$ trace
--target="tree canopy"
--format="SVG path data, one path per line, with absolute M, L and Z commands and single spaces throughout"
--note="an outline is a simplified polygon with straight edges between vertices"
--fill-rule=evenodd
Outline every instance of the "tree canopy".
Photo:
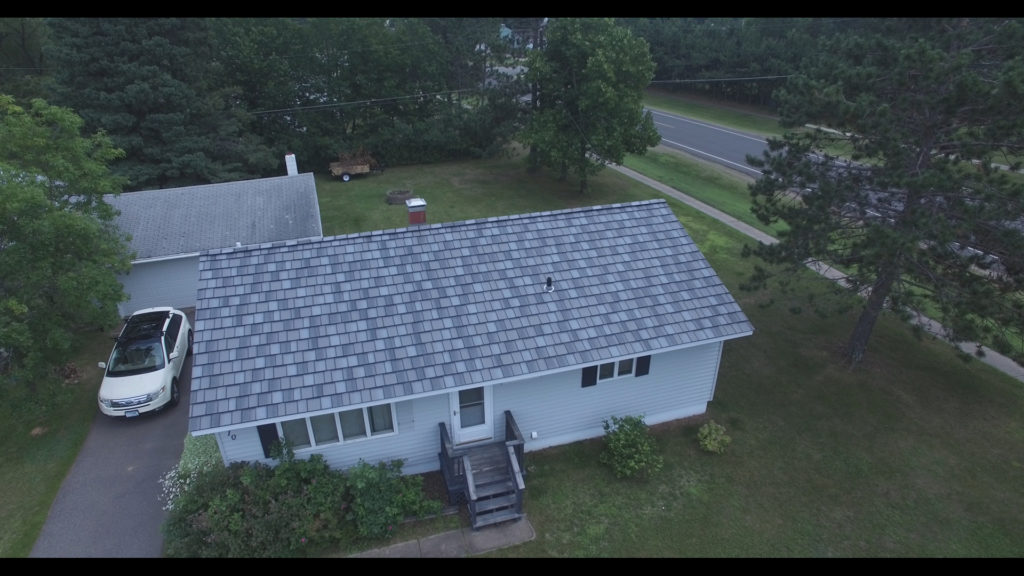
M 128 180 L 127 189 L 134 190 L 192 185 L 252 178 L 279 161 L 246 128 L 251 118 L 229 101 L 230 87 L 223 85 L 215 53 L 210 19 L 191 18 L 56 18 L 48 21 L 54 40 L 44 52 L 55 70 L 54 104 L 71 108 L 86 121 L 86 130 L 104 130 L 116 145 L 127 153 L 110 167 Z
M 644 90 L 653 76 L 654 66 L 645 41 L 610 19 L 552 19 L 548 26 L 545 45 L 529 54 L 527 80 L 535 86 L 533 91 L 534 107 L 522 136 L 535 152 L 535 162 L 558 170 L 563 178 L 571 172 L 579 178 L 581 191 L 587 190 L 587 178 L 609 163 L 621 163 L 627 153 L 642 154 L 661 141 L 651 114 L 643 109 Z
M 875 322 L 885 308 L 903 314 L 916 310 L 940 321 L 953 341 L 976 340 L 1022 324 L 1021 284 L 1024 277 L 1024 181 L 1018 173 L 1024 138 L 1024 37 L 1020 21 L 999 19 L 916 19 L 879 21 L 874 27 L 830 38 L 821 53 L 809 55 L 805 68 L 777 93 L 784 125 L 794 128 L 782 139 L 771 139 L 765 157 L 750 160 L 763 168 L 763 175 L 751 188 L 755 212 L 763 222 L 785 221 L 789 228 L 776 245 L 759 245 L 752 251 L 769 263 L 798 267 L 809 261 L 819 261 L 848 272 L 848 289 L 868 294 L 844 353 L 853 366 L 864 358 Z M 771 275 L 759 265 L 751 286 L 764 285 Z
M 83 121 L 68 109 L 52 106 L 37 98 L 27 109 L 15 105 L 13 97 L 0 94 L 0 369 L 20 371 L 33 375 L 46 368 L 66 362 L 73 347 L 75 333 L 85 328 L 107 327 L 117 321 L 117 304 L 126 297 L 116 275 L 128 271 L 130 256 L 126 242 L 113 223 L 114 211 L 102 196 L 119 193 L 124 181 L 110 174 L 107 164 L 123 155 L 104 134 L 81 135 Z

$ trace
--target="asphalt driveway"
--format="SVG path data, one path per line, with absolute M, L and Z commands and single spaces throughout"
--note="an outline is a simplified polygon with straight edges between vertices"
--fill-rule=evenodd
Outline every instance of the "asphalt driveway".
M 162 525 L 167 516 L 160 498 L 162 490 L 160 478 L 175 466 L 181 458 L 187 426 L 192 360 L 190 356 L 186 361 L 179 384 L 182 399 L 177 406 L 155 414 L 147 414 L 131 419 L 115 419 L 101 414 L 97 408 L 93 425 L 79 454 L 57 494 L 30 557 L 57 557 L 154 558 L 163 556 Z M 187 314 L 194 327 L 194 309 L 184 309 Z

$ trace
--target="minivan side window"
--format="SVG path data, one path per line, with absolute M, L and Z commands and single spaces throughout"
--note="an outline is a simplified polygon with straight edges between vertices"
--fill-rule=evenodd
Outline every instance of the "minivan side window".
M 166 330 L 164 339 L 166 352 L 168 356 L 174 351 L 174 349 L 182 323 L 182 319 L 180 315 L 176 314 L 172 314 Z

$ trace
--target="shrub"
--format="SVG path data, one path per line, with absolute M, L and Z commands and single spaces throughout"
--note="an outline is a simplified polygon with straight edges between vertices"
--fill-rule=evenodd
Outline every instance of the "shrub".
M 616 476 L 620 478 L 628 478 L 633 477 L 646 478 L 654 475 L 662 469 L 663 459 L 656 451 L 654 439 L 650 434 L 642 416 L 632 416 L 620 417 L 612 416 L 610 423 L 607 419 L 602 423 L 605 431 L 605 449 L 599 457 L 601 463 L 611 466 Z
M 731 442 L 731 438 L 725 432 L 725 428 L 713 420 L 711 420 L 700 427 L 698 431 L 698 439 L 700 447 L 705 451 L 712 453 L 720 454 L 724 453 L 727 447 Z
M 164 528 L 166 555 L 170 557 L 291 557 L 305 555 L 307 551 L 334 544 L 345 535 L 346 479 L 342 473 L 331 469 L 319 454 L 296 460 L 291 450 L 283 447 L 279 464 L 273 467 L 260 463 L 233 463 L 229 467 L 197 468 L 172 501 Z
M 443 505 L 440 501 L 427 499 L 422 492 L 422 476 L 403 476 L 401 470 L 404 463 L 401 459 L 372 465 L 362 460 L 354 467 L 349 469 L 346 474 L 352 499 L 351 518 L 355 521 L 357 533 L 364 538 L 384 538 L 392 536 L 397 525 L 408 516 L 423 517 L 440 512 Z
M 219 467 L 224 467 L 215 439 L 212 435 L 202 436 L 197 438 L 190 435 L 185 436 L 183 452 L 179 463 L 161 478 L 163 509 L 170 510 L 174 507 L 175 501 L 182 492 L 186 491 L 201 473 Z

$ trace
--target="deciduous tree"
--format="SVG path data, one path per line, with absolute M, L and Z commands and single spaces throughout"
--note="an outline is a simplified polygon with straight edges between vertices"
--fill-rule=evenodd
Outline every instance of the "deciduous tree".
M 531 51 L 527 61 L 527 80 L 536 85 L 534 110 L 523 135 L 523 140 L 534 148 L 538 163 L 558 170 L 563 178 L 571 172 L 579 178 L 581 193 L 587 189 L 587 177 L 596 173 L 608 163 L 621 163 L 627 153 L 642 154 L 661 140 L 650 113 L 643 110 L 643 93 L 653 76 L 654 68 L 646 42 L 608 18 L 552 19 L 547 27 L 545 42 Z
M 0 369 L 26 370 L 31 375 L 66 361 L 73 348 L 75 333 L 84 328 L 108 327 L 117 321 L 117 304 L 126 297 L 116 276 L 128 270 L 130 259 L 128 245 L 113 223 L 114 211 L 103 199 L 104 194 L 119 194 L 124 181 L 110 174 L 107 164 L 123 155 L 104 134 L 82 135 L 82 120 L 68 109 L 51 106 L 41 99 L 33 100 L 28 108 L 18 106 L 10 95 L 0 95 L 0 358 Z

